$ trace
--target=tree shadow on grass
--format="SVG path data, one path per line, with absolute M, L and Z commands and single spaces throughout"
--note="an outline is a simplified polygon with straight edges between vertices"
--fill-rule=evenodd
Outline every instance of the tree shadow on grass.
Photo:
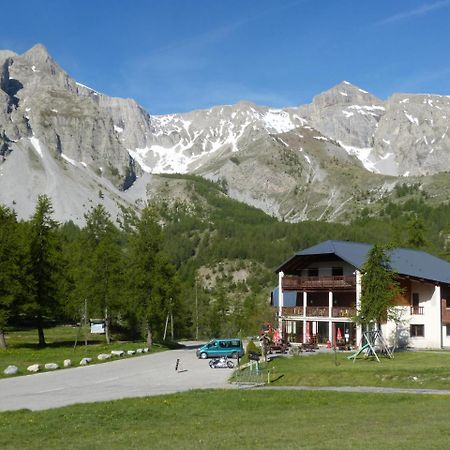
M 271 384 L 276 382 L 285 376 L 283 375 L 285 374 L 281 374 L 279 375 L 275 378 L 271 379 L 270 384 L 271 382 Z
M 41 346 L 37 343 L 19 343 L 11 344 L 7 347 L 13 349 L 21 349 L 19 348 L 27 349 L 31 349 L 35 350 L 57 348 L 69 348 L 73 349 L 75 340 L 67 340 L 65 341 L 51 342 L 46 344 L 45 346 Z M 106 342 L 103 341 L 88 341 L 88 345 L 96 345 L 101 344 Z M 84 346 L 84 341 L 78 342 L 77 347 Z

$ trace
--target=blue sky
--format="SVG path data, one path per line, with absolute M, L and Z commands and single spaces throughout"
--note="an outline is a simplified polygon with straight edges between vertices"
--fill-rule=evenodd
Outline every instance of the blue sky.
M 8 17 L 4 16 L 0 30 L 0 46 L 21 53 L 38 42 L 44 44 L 58 63 L 78 81 L 109 95 L 134 98 L 152 114 L 163 114 L 234 103 L 242 99 L 277 107 L 309 103 L 314 96 L 345 79 L 384 99 L 395 92 L 425 92 L 450 95 L 450 0 L 128 0 L 25 0 L 10 7 Z

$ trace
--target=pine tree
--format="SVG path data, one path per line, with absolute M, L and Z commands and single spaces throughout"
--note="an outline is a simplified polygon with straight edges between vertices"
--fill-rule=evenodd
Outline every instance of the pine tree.
M 128 290 L 128 316 L 130 321 L 136 322 L 138 317 L 142 321 L 146 332 L 147 345 L 151 348 L 155 330 L 162 331 L 162 325 L 167 314 L 177 315 L 177 302 L 179 295 L 179 285 L 176 277 L 175 267 L 170 263 L 162 251 L 163 234 L 160 225 L 158 224 L 156 212 L 152 207 L 147 206 L 142 212 L 140 218 L 136 220 L 130 230 L 127 272 Z
M 21 279 L 23 279 L 21 268 L 23 253 L 19 242 L 18 229 L 15 213 L 10 209 L 0 205 L 0 308 L 0 348 L 6 348 L 5 329 L 13 309 L 17 304 L 22 288 Z
M 408 226 L 408 239 L 407 244 L 408 246 L 416 249 L 420 249 L 426 246 L 425 233 L 425 225 L 423 221 L 419 216 L 415 215 L 409 223 Z
M 394 300 L 401 292 L 401 290 L 395 274 L 390 265 L 390 259 L 387 253 L 388 249 L 384 246 L 375 244 L 369 252 L 367 260 L 362 268 L 362 288 L 360 309 L 357 316 L 357 321 L 366 329 L 370 323 L 376 323 L 378 329 L 380 328 L 380 324 L 388 319 L 393 306 Z
M 105 331 L 107 344 L 111 342 L 110 325 L 119 311 L 123 296 L 122 292 L 123 284 L 123 256 L 120 244 L 120 235 L 119 231 L 112 222 L 109 214 L 102 205 L 98 205 L 85 215 L 86 221 L 86 227 L 82 230 L 78 257 L 75 262 L 75 267 L 72 273 L 74 280 L 75 289 L 72 298 L 72 304 L 82 305 L 86 299 L 88 306 L 88 313 L 107 318 Z
M 60 265 L 58 260 L 60 253 L 60 249 L 57 237 L 57 231 L 58 223 L 52 218 L 53 208 L 50 199 L 45 195 L 39 195 L 35 211 L 29 225 L 29 253 L 30 261 L 29 274 L 31 278 L 31 300 L 27 305 L 27 309 L 35 318 L 39 341 L 40 346 L 46 346 L 43 324 L 43 320 L 45 316 L 54 317 L 59 310 L 58 297 L 58 276 Z

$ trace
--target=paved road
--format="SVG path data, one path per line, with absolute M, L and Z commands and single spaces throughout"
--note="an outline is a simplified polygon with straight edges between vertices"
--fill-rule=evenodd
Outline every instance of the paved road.
M 196 359 L 194 347 L 181 350 L 176 350 L 119 360 L 97 365 L 62 370 L 0 380 L 0 411 L 23 409 L 42 410 L 77 403 L 104 401 L 129 397 L 138 397 L 164 394 L 203 388 L 226 388 L 231 386 L 226 382 L 231 373 L 232 369 L 209 369 L 208 361 Z M 180 358 L 182 371 L 175 372 L 176 359 Z

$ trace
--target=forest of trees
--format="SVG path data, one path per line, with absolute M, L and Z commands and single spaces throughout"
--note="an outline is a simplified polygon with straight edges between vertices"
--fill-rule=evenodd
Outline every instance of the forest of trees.
M 20 325 L 35 326 L 40 345 L 45 345 L 44 327 L 52 323 L 75 323 L 80 321 L 86 301 L 89 318 L 107 318 L 107 339 L 111 338 L 110 331 L 119 329 L 131 339 L 161 339 L 167 314 L 174 315 L 175 337 L 205 337 L 255 334 L 262 323 L 272 318 L 268 302 L 270 290 L 277 284 L 273 269 L 297 251 L 328 239 L 348 240 L 421 249 L 447 259 L 450 255 L 450 205 L 429 206 L 420 196 L 407 199 L 402 203 L 385 202 L 376 212 L 365 210 L 350 223 L 304 222 L 295 224 L 278 221 L 259 210 L 229 199 L 222 186 L 193 176 L 186 176 L 191 202 L 151 205 L 138 213 L 125 209 L 118 222 L 114 221 L 101 204 L 86 212 L 85 225 L 81 228 L 71 222 L 61 224 L 54 221 L 51 199 L 40 195 L 33 216 L 27 221 L 19 221 L 11 208 L 0 207 L 0 347 L 5 346 L 4 332 L 11 326 Z M 244 271 L 247 275 L 243 281 L 232 278 L 233 272 Z

